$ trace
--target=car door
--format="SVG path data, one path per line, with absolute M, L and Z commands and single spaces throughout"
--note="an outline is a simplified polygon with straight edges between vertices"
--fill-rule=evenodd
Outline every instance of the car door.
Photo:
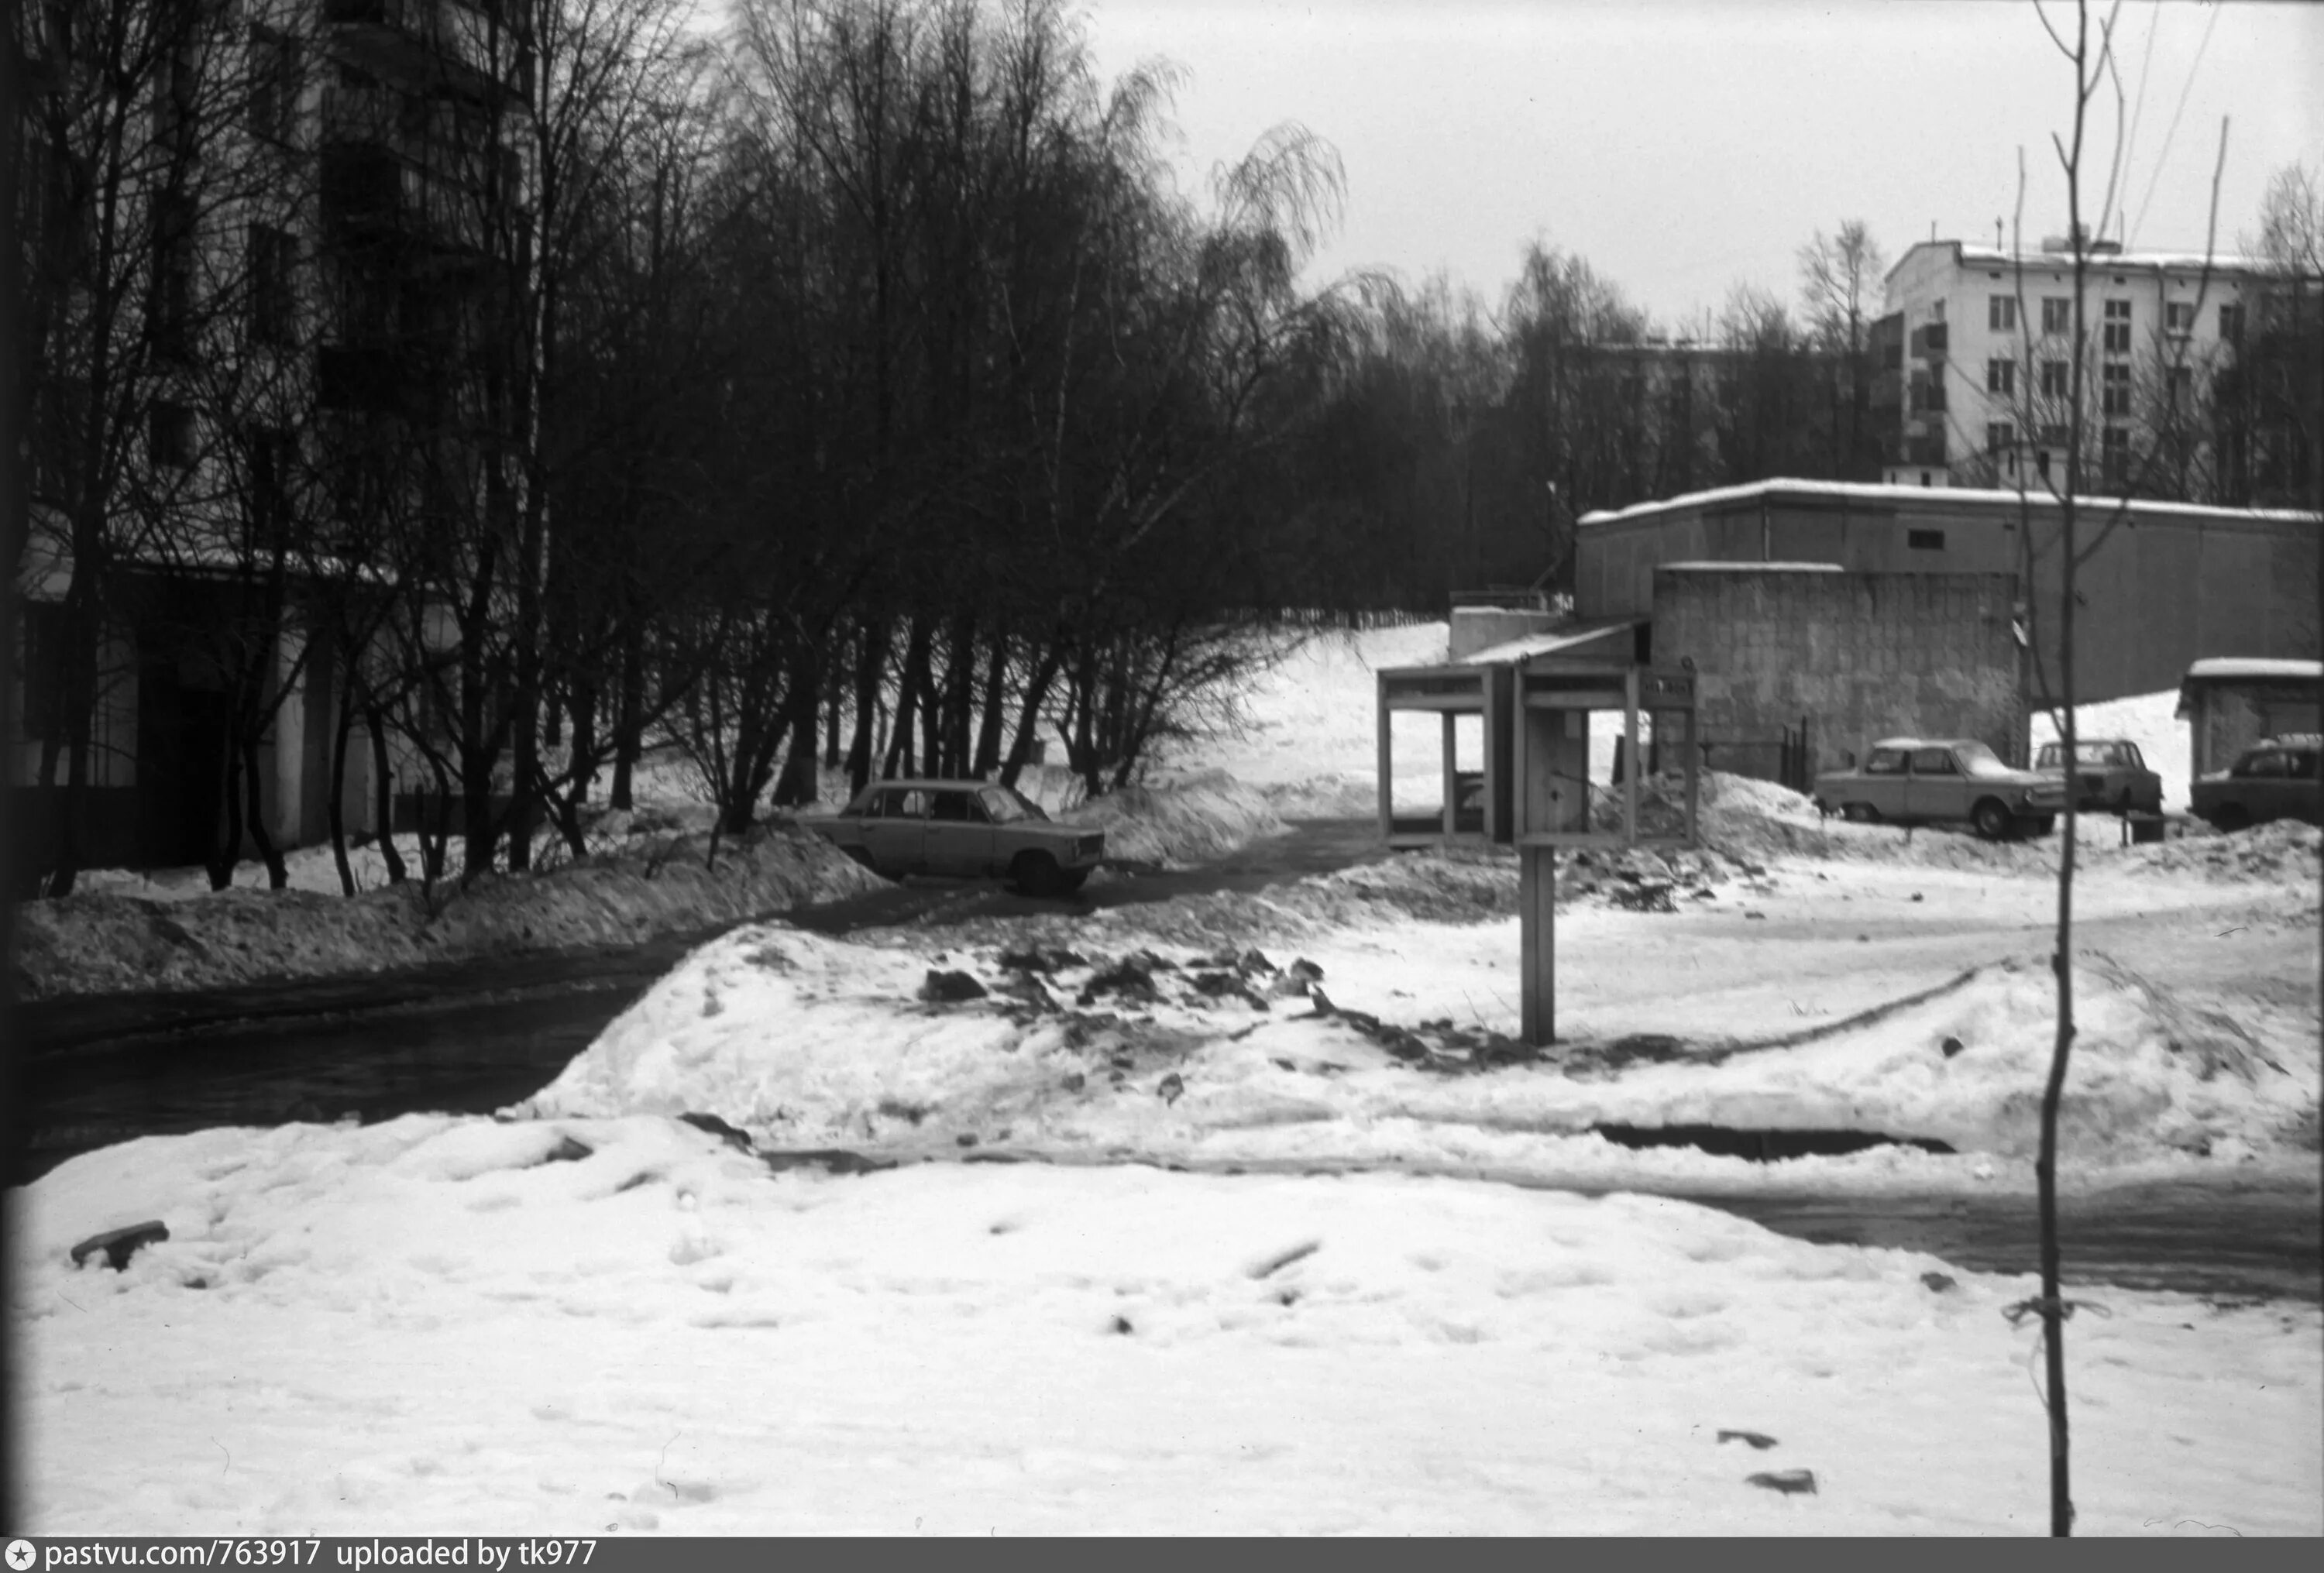
M 980 877 L 991 871 L 995 832 L 972 788 L 933 790 L 924 846 L 924 858 L 928 872 L 956 877 Z
M 1905 818 L 1916 821 L 1966 819 L 1969 807 L 1966 796 L 1969 785 L 1950 749 L 1938 746 L 1914 749 L 1910 755 L 1910 772 L 1905 791 Z
M 918 788 L 888 787 L 876 794 L 863 824 L 863 841 L 876 871 L 892 878 L 925 871 L 924 858 L 928 792 Z
M 2287 768 L 2285 816 L 2301 819 L 2312 823 L 2324 823 L 2324 750 L 2302 749 L 2291 753 Z
M 1877 748 L 1872 750 L 1849 796 L 1868 805 L 1884 819 L 1902 819 L 1906 814 L 1907 757 L 1903 750 Z

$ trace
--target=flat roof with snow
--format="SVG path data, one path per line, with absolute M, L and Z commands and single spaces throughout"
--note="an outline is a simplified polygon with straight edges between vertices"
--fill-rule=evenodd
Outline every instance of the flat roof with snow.
M 1766 573 L 1840 573 L 1844 571 L 1840 565 L 1828 562 L 1784 561 L 1729 561 L 1691 560 L 1657 565 L 1659 570 L 1677 572 Z
M 2209 658 L 2195 660 L 2187 670 L 2185 683 L 2264 680 L 2324 680 L 2324 661 L 2286 658 Z
M 1784 478 L 1775 478 L 1632 504 L 1619 511 L 1596 510 L 1582 516 L 1578 524 L 1589 529 L 1647 518 L 1667 511 L 1763 500 L 1780 494 L 1870 503 L 1915 501 L 1924 506 L 1949 507 L 1967 503 L 2015 509 L 2022 505 L 2054 511 L 2060 501 L 2046 493 L 1952 486 L 1939 488 Z M 2290 523 L 2318 522 L 2319 516 L 2311 511 L 2235 509 L 2197 504 L 2085 496 L 2078 500 L 2086 509 L 2125 510 L 2131 514 Z

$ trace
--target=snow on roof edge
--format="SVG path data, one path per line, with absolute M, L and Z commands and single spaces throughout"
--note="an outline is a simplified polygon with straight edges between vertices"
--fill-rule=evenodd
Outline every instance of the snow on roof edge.
M 1844 573 L 1842 566 L 1836 563 L 1811 561 L 1757 561 L 1688 560 L 1656 565 L 1660 571 L 1771 573 L 1775 572 Z
M 1947 499 L 1974 501 L 1998 500 L 2015 505 L 2022 498 L 2016 491 L 1964 487 L 1940 488 L 1789 478 L 1773 478 L 1631 504 L 1621 510 L 1594 510 L 1580 517 L 1579 526 L 1597 527 L 1644 518 L 1664 511 L 1750 499 L 1775 492 L 1876 501 L 1938 496 Z M 2085 495 L 2080 501 L 2086 505 L 2122 506 L 2131 511 L 2286 522 L 2319 522 L 2319 515 L 2310 511 L 2271 509 L 2234 509 L 2208 505 Z M 2021 501 L 2044 508 L 2055 507 L 2057 498 L 2026 493 Z
M 2190 663 L 2182 683 L 2273 677 L 2315 680 L 2324 680 L 2324 661 L 2293 658 L 2203 658 Z

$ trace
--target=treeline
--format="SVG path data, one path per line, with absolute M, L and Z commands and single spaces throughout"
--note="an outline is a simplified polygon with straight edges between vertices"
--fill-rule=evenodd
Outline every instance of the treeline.
M 26 503 L 5 556 L 25 602 L 24 731 L 56 810 L 40 872 L 61 894 L 81 865 L 79 799 L 117 776 L 119 651 L 136 641 L 141 681 L 182 685 L 168 748 L 220 773 L 226 808 L 208 860 L 221 883 L 247 846 L 284 878 L 263 807 L 263 761 L 299 695 L 327 693 L 324 800 L 346 884 L 344 783 L 365 762 L 383 826 L 421 799 L 427 876 L 459 836 L 468 870 L 525 865 L 544 824 L 579 851 L 592 804 L 627 807 L 649 748 L 682 749 L 730 832 L 816 794 L 817 772 L 1015 775 L 1046 743 L 1096 792 L 1131 778 L 1161 743 L 1203 722 L 1282 622 L 1440 612 L 1453 588 L 1564 588 L 1576 518 L 1591 509 L 1772 474 L 1877 479 L 1865 354 L 1883 262 L 1860 223 L 1803 248 L 1801 310 L 1752 286 L 1686 332 L 1664 330 L 1583 260 L 1536 243 L 1503 300 L 1366 272 L 1317 286 L 1305 266 L 1338 219 L 1342 170 L 1326 143 L 1286 125 L 1190 195 L 1165 155 L 1173 77 L 1157 66 L 1105 83 L 1059 0 L 737 0 L 711 29 L 687 0 L 83 0 L 14 8 L 20 153 L 14 166 Z

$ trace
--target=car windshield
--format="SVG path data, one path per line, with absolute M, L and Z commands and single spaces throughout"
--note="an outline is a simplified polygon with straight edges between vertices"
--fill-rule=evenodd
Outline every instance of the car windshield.
M 1953 745 L 1953 752 L 1964 772 L 1971 776 L 1985 777 L 2006 776 L 2014 773 L 1986 744 L 1975 741 L 1964 741 Z
M 993 784 L 982 789 L 980 797 L 991 820 L 996 823 L 1007 823 L 1028 820 L 1044 821 L 1047 817 L 1039 807 L 1010 786 Z

